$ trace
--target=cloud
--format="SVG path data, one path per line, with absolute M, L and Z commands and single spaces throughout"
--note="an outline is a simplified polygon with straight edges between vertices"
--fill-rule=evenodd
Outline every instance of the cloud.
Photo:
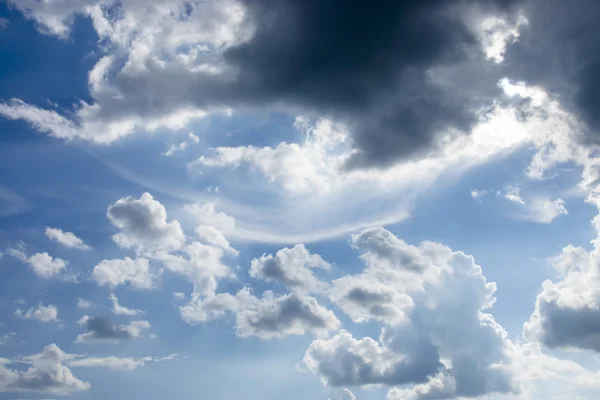
M 16 99 L 0 105 L 0 114 L 7 118 L 26 120 L 39 130 L 67 139 L 82 138 L 105 144 L 138 131 L 153 131 L 163 127 L 180 130 L 191 120 L 233 108 L 242 110 L 263 107 L 274 110 L 299 110 L 316 117 L 333 117 L 349 127 L 356 151 L 349 165 L 387 165 L 436 147 L 440 132 L 450 128 L 467 132 L 478 120 L 475 111 L 489 105 L 500 93 L 495 85 L 501 70 L 487 67 L 484 78 L 471 79 L 470 69 L 490 63 L 485 57 L 499 59 L 509 38 L 517 36 L 519 24 L 512 22 L 511 0 L 486 0 L 476 8 L 472 1 L 459 5 L 447 0 L 437 3 L 409 4 L 387 1 L 367 13 L 355 11 L 358 7 L 339 1 L 322 4 L 297 4 L 288 0 L 274 5 L 266 1 L 224 1 L 201 3 L 186 7 L 179 2 L 166 2 L 161 9 L 134 1 L 125 1 L 118 4 L 119 19 L 103 10 L 101 1 L 62 4 L 52 9 L 45 4 L 29 0 L 13 4 L 28 17 L 36 20 L 43 32 L 66 37 L 75 15 L 88 16 L 108 52 L 90 71 L 88 82 L 93 103 L 77 104 L 74 119 L 68 119 L 54 111 L 42 109 Z M 441 69 L 450 70 L 461 79 L 440 80 L 432 72 Z M 140 19 L 146 21 L 144 28 L 132 29 Z M 481 23 L 495 19 L 500 21 L 488 26 Z M 492 41 L 484 34 L 489 32 L 496 34 Z
M 167 214 L 164 206 L 153 198 L 150 193 L 143 193 L 139 199 L 128 197 L 120 199 L 108 208 L 107 217 L 115 227 L 119 228 L 121 232 L 114 235 L 113 239 L 120 247 L 129 248 L 167 250 L 177 250 L 182 246 L 185 240 L 185 236 L 178 221 L 167 222 Z
M 2 17 L 0 17 L 0 30 L 2 29 L 6 29 L 8 26 L 10 21 L 6 18 Z
M 133 321 L 126 325 L 116 325 L 111 323 L 108 318 L 102 317 L 90 317 L 85 315 L 77 322 L 81 325 L 86 327 L 89 332 L 79 334 L 73 343 L 118 343 L 122 341 L 127 340 L 142 338 L 144 331 L 150 328 L 150 322 L 142 320 Z
M 292 294 L 274 297 L 267 293 L 259 302 L 251 298 L 251 304 L 245 306 L 237 313 L 236 320 L 237 334 L 242 337 L 254 336 L 264 339 L 280 338 L 291 335 L 302 335 L 306 333 L 322 334 L 339 328 L 340 322 L 333 312 L 320 305 L 314 298 Z
M 545 197 L 539 196 L 526 200 L 521 196 L 519 188 L 511 188 L 504 193 L 504 198 L 520 206 L 523 210 L 514 214 L 514 216 L 520 219 L 527 220 L 539 223 L 549 224 L 557 217 L 561 215 L 568 215 L 568 211 L 565 206 L 565 201 L 560 198 L 552 199 Z
M 8 250 L 8 254 L 29 265 L 38 276 L 44 278 L 50 278 L 59 274 L 68 265 L 68 261 L 58 258 L 54 258 L 46 252 L 42 253 L 37 253 L 29 257 L 20 249 L 12 248 Z
M 81 298 L 78 298 L 77 301 L 77 308 L 80 309 L 89 309 L 95 306 L 96 305 L 92 302 Z
M 505 199 L 506 199 L 514 203 L 521 204 L 525 204 L 525 203 L 520 194 L 520 189 L 517 187 L 511 187 L 506 191 L 504 195 Z
M 176 145 L 174 144 L 169 146 L 169 147 L 166 152 L 162 154 L 166 156 L 171 156 L 175 154 L 175 152 L 182 151 L 188 148 L 190 144 L 198 144 L 200 140 L 198 136 L 191 132 L 188 134 L 189 141 L 183 141 Z
M 290 248 L 284 248 L 278 251 L 275 256 L 263 254 L 260 258 L 254 258 L 251 262 L 249 273 L 251 277 L 265 280 L 271 282 L 279 282 L 291 289 L 301 289 L 314 292 L 319 291 L 325 287 L 325 283 L 321 281 L 313 274 L 312 269 L 319 268 L 326 270 L 330 269 L 330 264 L 325 261 L 317 254 L 312 254 L 306 249 L 304 245 L 300 244 Z
M 129 371 L 137 369 L 139 367 L 144 366 L 144 359 L 126 358 L 121 358 L 112 356 L 110 357 L 88 357 L 74 360 L 68 362 L 68 365 L 72 367 L 106 367 L 114 370 L 123 371 Z
M 35 307 L 28 309 L 30 310 L 24 311 L 20 308 L 15 311 L 15 315 L 20 318 L 27 319 L 35 319 L 39 321 L 47 323 L 50 322 L 58 322 L 58 309 L 55 305 L 51 305 L 45 306 L 40 303 Z
M 62 363 L 70 358 L 58 346 L 52 344 L 45 347 L 41 353 L 31 356 L 25 358 L 25 362 L 32 365 L 25 370 L 13 370 L 0 363 L 0 392 L 33 392 L 63 395 L 85 390 L 90 389 L 90 384 L 76 378 L 68 367 Z
M 265 292 L 262 298 L 258 298 L 251 294 L 249 290 L 245 288 L 235 295 L 221 293 L 201 299 L 196 298 L 180 308 L 183 320 L 190 324 L 203 323 L 223 316 L 228 313 L 235 313 L 236 334 L 241 337 L 257 337 L 263 339 L 275 339 L 295 335 L 302 335 L 310 333 L 317 335 L 322 335 L 340 327 L 340 322 L 333 312 L 320 305 L 315 298 L 304 295 L 292 294 L 277 296 L 269 291 Z
M 475 189 L 470 192 L 471 197 L 475 200 L 477 200 L 481 201 L 482 200 L 480 199 L 488 193 L 487 190 L 481 190 Z
M 119 304 L 118 298 L 112 292 L 109 296 L 109 298 L 113 305 L 112 310 L 113 314 L 117 315 L 134 316 L 144 314 L 144 311 L 141 310 L 128 308 Z
M 353 385 L 384 384 L 390 388 L 388 397 L 414 399 L 473 397 L 496 393 L 519 393 L 520 389 L 512 363 L 513 344 L 508 339 L 505 331 L 486 310 L 494 304 L 495 283 L 487 281 L 472 257 L 436 243 L 425 242 L 418 246 L 409 245 L 381 227 L 363 231 L 353 236 L 351 243 L 360 253 L 366 269 L 356 275 L 343 277 L 333 282 L 331 294 L 342 310 L 357 322 L 375 320 L 387 323 L 377 341 L 368 337 L 357 339 L 347 332 L 341 332 L 329 339 L 317 339 L 307 350 L 304 361 L 308 369 L 319 376 L 325 384 L 340 387 Z M 418 384 L 411 388 L 393 388 L 410 384 Z
M 122 259 L 103 260 L 93 268 L 92 276 L 100 286 L 106 285 L 112 288 L 129 283 L 132 286 L 139 289 L 151 289 L 155 287 L 158 274 L 151 272 L 148 259 L 140 258 L 133 259 L 126 257 Z
M 91 248 L 86 244 L 84 243 L 82 239 L 78 238 L 76 235 L 71 232 L 65 232 L 60 229 L 47 227 L 45 231 L 46 236 L 51 240 L 56 242 L 65 247 L 69 248 L 73 248 L 83 250 L 88 250 Z

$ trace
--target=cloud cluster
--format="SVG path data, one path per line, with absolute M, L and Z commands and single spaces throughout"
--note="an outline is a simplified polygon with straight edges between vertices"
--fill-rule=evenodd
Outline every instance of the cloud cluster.
M 15 315 L 20 318 L 27 319 L 34 319 L 45 323 L 50 322 L 54 322 L 58 321 L 58 309 L 55 305 L 51 305 L 45 306 L 40 303 L 35 307 L 31 308 L 26 311 L 19 308 L 15 311 Z
M 56 276 L 62 272 L 68 264 L 68 261 L 50 256 L 47 252 L 37 253 L 29 257 L 20 249 L 16 248 L 12 248 L 7 251 L 10 255 L 29 265 L 35 273 L 37 275 L 42 278 L 50 278 Z

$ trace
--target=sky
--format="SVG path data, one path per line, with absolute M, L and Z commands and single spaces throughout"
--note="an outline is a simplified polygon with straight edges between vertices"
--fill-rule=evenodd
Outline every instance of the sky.
M 593 0 L 461 0 L 381 1 L 215 0 L 0 0 L 0 400 L 100 399 L 331 400 L 556 400 L 600 399 L 600 65 L 598 56 L 600 4 Z

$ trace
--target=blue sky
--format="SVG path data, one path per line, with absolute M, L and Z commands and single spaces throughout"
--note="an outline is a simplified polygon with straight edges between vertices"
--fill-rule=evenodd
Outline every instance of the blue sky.
M 407 399 L 594 399 L 600 397 L 600 290 L 597 131 L 588 71 L 597 65 L 584 57 L 594 33 L 567 35 L 600 9 L 590 4 L 570 11 L 558 26 L 552 26 L 539 0 L 453 2 L 429 7 L 382 1 L 380 9 L 360 15 L 342 1 L 319 5 L 219 0 L 204 2 L 121 0 L 50 1 L 0 2 L 0 399 L 104 399 L 147 398 L 392 400 Z M 572 60 L 574 71 L 553 62 L 563 53 Z M 552 2 L 547 15 L 565 13 L 559 2 Z M 569 36 L 567 51 L 557 43 Z

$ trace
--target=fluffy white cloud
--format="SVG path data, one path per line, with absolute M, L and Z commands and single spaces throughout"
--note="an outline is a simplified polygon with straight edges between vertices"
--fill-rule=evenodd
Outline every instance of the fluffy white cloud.
M 226 252 L 236 257 L 240 253 L 234 248 L 233 248 L 222 232 L 212 226 L 201 225 L 197 227 L 196 226 L 195 231 L 198 237 L 204 242 L 210 245 L 218 247 L 222 249 Z
M 167 222 L 167 215 L 165 207 L 148 193 L 143 193 L 139 199 L 128 197 L 120 199 L 108 208 L 107 215 L 112 224 L 122 231 L 114 235 L 113 240 L 120 246 L 126 248 L 134 248 L 144 250 L 178 250 L 185 241 L 185 236 L 178 221 Z
M 203 244 L 198 242 L 193 242 L 182 248 L 182 254 L 178 254 L 160 253 L 155 255 L 156 260 L 162 261 L 164 265 L 169 271 L 185 276 L 194 286 L 194 294 L 200 294 L 206 296 L 213 294 L 216 289 L 218 279 L 234 277 L 228 266 L 223 264 L 221 259 L 224 253 L 221 248 Z
M 100 317 L 91 317 L 84 315 L 78 322 L 81 326 L 85 326 L 88 332 L 79 334 L 73 343 L 120 343 L 121 341 L 142 338 L 145 331 L 151 327 L 150 322 L 142 320 L 133 321 L 126 325 L 118 325 L 112 324 L 108 318 Z
M 73 248 L 83 250 L 87 250 L 91 248 L 81 239 L 71 232 L 65 232 L 60 229 L 47 227 L 45 231 L 45 235 L 51 240 L 56 242 L 63 246 L 69 248 Z
M 272 282 L 276 281 L 282 283 L 291 289 L 300 289 L 315 292 L 322 290 L 326 285 L 313 274 L 312 269 L 319 268 L 327 270 L 330 268 L 330 264 L 325 261 L 317 254 L 311 254 L 304 245 L 300 244 L 290 248 L 284 248 L 278 251 L 274 256 L 270 254 L 259 257 L 252 260 L 249 272 L 251 277 L 261 279 Z
M 393 398 L 414 398 L 418 399 L 472 397 L 495 393 L 518 393 L 520 389 L 514 371 L 511 367 L 513 346 L 503 329 L 486 310 L 494 304 L 495 284 L 486 281 L 479 266 L 475 264 L 472 257 L 438 244 L 426 242 L 417 247 L 406 244 L 388 231 L 379 228 L 367 230 L 353 236 L 351 245 L 359 250 L 366 267 L 361 274 L 341 278 L 332 285 L 332 297 L 347 314 L 357 321 L 374 320 L 384 321 L 390 326 L 383 329 L 378 341 L 369 338 L 355 339 L 349 332 L 342 332 L 332 338 L 316 340 L 307 351 L 304 364 L 327 384 L 340 387 L 352 385 L 384 384 L 388 386 L 418 384 L 412 388 L 391 389 L 389 396 Z
M 57 345 L 51 344 L 43 349 L 41 353 L 32 356 L 26 357 L 21 362 L 31 365 L 25 370 L 9 369 L 4 364 L 6 363 L 0 363 L 0 392 L 34 392 L 63 395 L 89 389 L 90 387 L 89 383 L 77 379 L 69 368 L 62 363 L 69 359 L 69 355 L 65 354 Z
M 38 276 L 44 278 L 50 278 L 59 274 L 68 265 L 68 261 L 58 258 L 54 258 L 46 252 L 42 253 L 37 253 L 29 257 L 20 249 L 11 248 L 7 251 L 10 255 L 29 265 Z
M 26 311 L 24 311 L 20 308 L 15 311 L 15 315 L 21 318 L 26 319 L 35 319 L 42 322 L 54 322 L 58 321 L 58 309 L 55 305 L 51 305 L 45 306 L 40 303 L 35 307 L 31 308 Z
M 103 260 L 93 268 L 92 276 L 99 285 L 106 285 L 110 287 L 114 287 L 128 283 L 132 286 L 139 289 L 150 289 L 154 288 L 158 277 L 158 273 L 153 273 L 150 269 L 149 261 L 144 258 L 139 258 L 133 259 L 126 257 L 122 259 Z
M 139 315 L 144 314 L 144 311 L 136 309 L 133 309 L 120 305 L 117 296 L 112 293 L 108 296 L 113 305 L 112 309 L 112 313 L 116 315 L 135 316 Z
M 191 216 L 198 226 L 210 226 L 226 234 L 231 233 L 235 228 L 236 223 L 234 218 L 221 211 L 217 211 L 217 204 L 213 202 L 198 202 L 184 206 L 184 210 Z

